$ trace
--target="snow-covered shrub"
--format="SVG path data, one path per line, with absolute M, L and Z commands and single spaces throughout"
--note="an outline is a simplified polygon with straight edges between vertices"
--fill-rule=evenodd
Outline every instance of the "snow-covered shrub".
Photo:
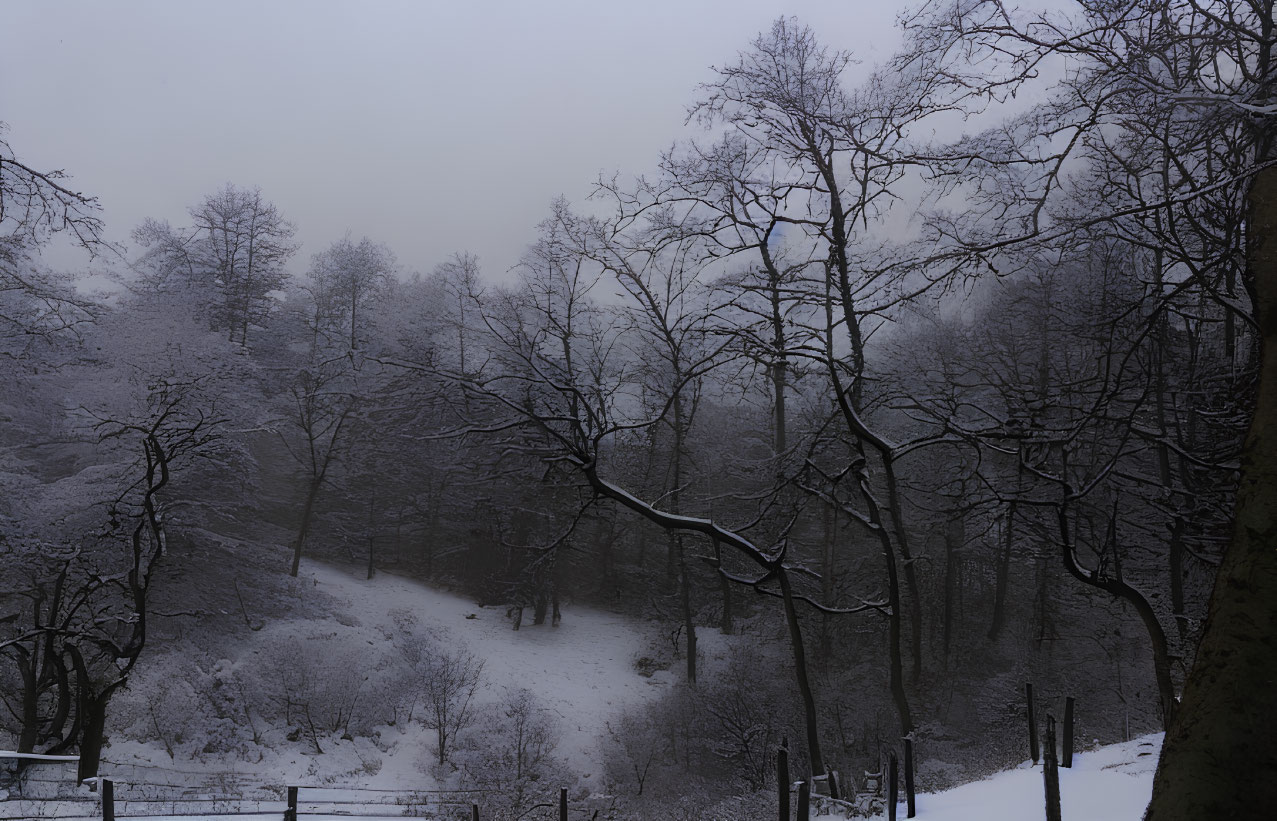
M 454 754 L 466 783 L 493 790 L 482 809 L 482 817 L 496 819 L 517 818 L 533 805 L 553 798 L 561 787 L 571 787 L 577 779 L 554 753 L 559 739 L 558 716 L 539 702 L 528 689 L 516 688 L 508 691 L 499 703 L 488 706 L 485 718 L 478 723 L 477 731 L 467 743 L 458 748 Z
M 405 638 L 398 648 L 412 675 L 408 680 L 420 695 L 420 719 L 427 728 L 435 731 L 437 744 L 437 762 L 441 767 L 447 762 L 451 746 L 476 720 L 474 696 L 483 684 L 483 661 L 460 646 L 451 645 L 436 635 L 419 635 Z
M 609 742 L 604 749 L 604 770 L 607 781 L 615 791 L 640 796 L 644 794 L 654 767 L 659 768 L 665 746 L 660 727 L 652 710 L 640 708 L 627 710 L 616 721 L 607 723 Z
M 264 706 L 254 697 L 251 679 L 240 665 L 230 660 L 185 653 L 172 652 L 151 657 L 132 677 L 128 686 L 113 699 L 110 713 L 112 726 L 134 740 L 161 744 L 170 757 L 196 757 L 208 754 L 245 751 L 259 737 L 254 714 Z
M 777 806 L 777 797 L 774 789 L 729 796 L 712 803 L 691 804 L 685 808 L 680 806 L 671 817 L 689 817 L 697 820 L 710 819 L 717 821 L 771 821 L 776 818 Z M 683 816 L 684 811 L 691 813 Z
M 680 796 L 694 792 L 699 794 L 715 788 L 706 775 L 713 772 L 717 763 L 707 744 L 707 714 L 696 692 L 684 687 L 675 687 L 651 704 L 626 710 L 616 721 L 608 723 L 609 744 L 605 746 L 604 759 L 605 775 L 614 792 L 631 804 L 642 804 L 651 817 L 664 817 Z
M 297 631 L 282 631 L 268 638 L 258 655 L 262 662 L 256 667 L 258 689 L 267 694 L 271 707 L 271 718 L 294 728 L 293 737 L 305 737 L 317 753 L 323 751 L 321 740 L 326 736 L 356 736 L 369 734 L 376 725 L 391 722 L 399 711 L 404 692 L 386 685 L 399 677 L 391 656 L 372 645 L 358 631 L 309 632 L 301 628 Z
M 761 790 L 774 780 L 774 752 L 786 734 L 796 741 L 802 737 L 797 734 L 800 723 L 793 706 L 797 700 L 796 686 L 788 678 L 761 674 L 769 668 L 765 660 L 750 644 L 736 649 L 725 668 L 711 675 L 699 694 L 698 707 L 706 713 L 704 742 L 716 760 L 726 767 L 727 775 L 749 790 Z
M 801 721 L 797 711 L 798 697 L 790 676 L 774 676 L 775 666 L 751 645 L 730 645 L 725 663 L 703 665 L 698 687 L 675 686 L 651 704 L 625 712 L 607 725 L 608 741 L 604 746 L 604 774 L 622 809 L 619 818 L 718 818 L 718 809 L 708 809 L 734 795 L 774 790 L 775 752 L 784 736 L 790 739 L 791 763 L 797 772 L 803 764 Z M 750 801 L 722 805 L 723 818 L 750 818 L 753 811 Z

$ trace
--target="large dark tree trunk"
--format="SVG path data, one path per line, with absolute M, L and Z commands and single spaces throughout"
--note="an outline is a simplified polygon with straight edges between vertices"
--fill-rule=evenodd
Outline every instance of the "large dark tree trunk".
M 126 679 L 120 678 L 104 687 L 101 692 L 93 693 L 93 683 L 83 656 L 78 649 L 69 648 L 68 652 L 75 670 L 77 689 L 77 721 L 79 732 L 78 755 L 78 781 L 98 776 L 103 743 L 107 705 L 115 690 L 124 684 Z
M 87 778 L 96 777 L 99 771 L 106 715 L 107 697 L 86 698 L 83 732 L 79 747 L 78 780 L 82 781 Z
M 1201 643 L 1179 709 L 1165 740 L 1146 821 L 1195 821 L 1208 818 L 1255 818 L 1277 805 L 1277 747 L 1271 738 L 1277 723 L 1277 566 L 1277 394 L 1277 168 L 1268 168 L 1256 176 L 1251 190 L 1248 261 L 1254 282 L 1254 304 L 1261 347 L 1260 383 L 1255 412 L 1243 449 L 1232 539 L 1218 572 Z
M 71 710 L 72 698 L 68 673 L 65 664 L 61 658 L 54 656 L 47 665 L 53 670 L 53 676 L 57 686 L 57 696 L 55 712 L 53 717 L 38 743 L 53 740 L 55 747 L 67 743 L 68 736 L 64 734 L 65 726 Z M 49 750 L 50 754 L 56 754 Z

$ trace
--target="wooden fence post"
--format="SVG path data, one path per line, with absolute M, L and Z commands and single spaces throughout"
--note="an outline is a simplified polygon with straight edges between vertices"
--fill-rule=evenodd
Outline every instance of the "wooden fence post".
M 1029 741 L 1031 757 L 1033 764 L 1037 764 L 1039 760 L 1039 748 L 1035 715 L 1032 683 L 1025 682 L 1026 694 L 1028 709 Z
M 796 821 L 809 821 L 810 817 L 810 780 L 803 780 L 799 785 Z
M 568 816 L 567 801 L 568 792 L 567 788 L 560 788 L 559 799 L 559 821 L 567 821 Z
M 1074 744 L 1074 711 L 1075 699 L 1071 696 L 1066 698 L 1064 721 L 1063 751 L 1061 767 L 1072 768 Z
M 834 770 L 827 770 L 827 783 L 829 791 L 829 798 L 839 801 L 842 797 L 838 773 Z
M 102 796 L 101 801 L 103 821 L 115 821 L 113 782 L 107 778 L 101 781 L 102 787 Z
M 284 821 L 297 821 L 298 787 L 290 785 L 287 789 L 287 808 L 284 815 Z
M 1061 811 L 1059 782 L 1055 746 L 1056 737 L 1054 717 L 1048 713 L 1046 725 L 1046 733 L 1044 755 L 1044 780 L 1046 804 L 1046 821 L 1061 821 Z
M 790 781 L 788 763 L 788 751 L 786 746 L 782 745 L 777 752 L 776 772 L 778 795 L 779 821 L 790 821 Z
M 888 757 L 888 788 L 886 792 L 886 804 L 889 821 L 897 821 L 897 801 L 899 782 L 899 775 L 898 771 L 899 765 L 897 755 L 893 750 Z
M 914 771 L 914 761 L 913 740 L 905 737 L 904 742 L 905 789 L 907 806 L 907 818 L 914 818 L 916 814 Z

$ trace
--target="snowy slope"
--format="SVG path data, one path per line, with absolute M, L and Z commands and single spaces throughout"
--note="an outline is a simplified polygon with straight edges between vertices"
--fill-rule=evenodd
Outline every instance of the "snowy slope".
M 381 571 L 370 581 L 344 569 L 308 561 L 301 571 L 307 588 L 335 602 L 330 619 L 273 620 L 238 648 L 243 657 L 262 657 L 281 637 L 337 633 L 348 643 L 386 648 L 389 636 L 405 629 L 402 614 L 412 613 L 408 631 L 443 638 L 449 646 L 461 645 L 484 662 L 484 687 L 476 697 L 482 703 L 498 704 L 510 688 L 526 688 L 557 717 L 560 736 L 556 754 L 594 790 L 602 787 L 601 746 L 610 742 L 606 727 L 626 708 L 656 699 L 676 678 L 664 670 L 649 677 L 638 674 L 633 661 L 647 651 L 649 639 L 640 621 L 582 607 L 564 606 L 561 626 L 532 625 L 530 617 L 516 633 L 502 608 L 481 608 L 468 599 Z M 177 779 L 188 780 L 198 770 L 229 772 L 274 784 L 355 784 L 386 789 L 435 789 L 449 786 L 437 783 L 429 772 L 435 744 L 433 733 L 416 724 L 381 728 L 378 748 L 370 738 L 325 739 L 323 755 L 311 754 L 302 743 L 261 750 L 264 759 L 250 764 L 235 760 L 173 761 L 158 746 L 118 739 L 108 748 L 104 773 L 125 781 L 168 779 L 175 769 Z M 371 761 L 380 762 L 375 769 L 364 766 Z
M 649 678 L 638 674 L 633 662 L 645 650 L 646 636 L 632 619 L 579 607 L 564 607 L 561 626 L 531 625 L 529 617 L 519 631 L 513 631 L 503 609 L 477 607 L 473 602 L 408 579 L 380 573 L 371 581 L 354 578 L 341 569 L 312 564 L 309 571 L 323 590 L 346 605 L 348 612 L 369 628 L 392 624 L 391 611 L 408 610 L 415 614 L 423 630 L 443 631 L 485 662 L 484 674 L 488 687 L 483 699 L 496 702 L 506 688 L 526 687 L 559 716 L 562 735 L 557 752 L 581 775 L 599 776 L 599 746 L 606 738 L 606 724 L 625 708 L 655 699 L 675 679 L 669 672 L 658 672 Z
M 343 569 L 310 563 L 304 570 L 308 585 L 335 601 L 334 615 L 320 624 L 339 625 L 370 645 L 381 643 L 403 624 L 396 617 L 406 611 L 416 616 L 412 629 L 448 637 L 485 661 L 485 702 L 498 702 L 508 687 L 526 687 L 559 716 L 561 735 L 558 754 L 595 789 L 602 785 L 600 749 L 609 742 L 606 727 L 622 710 L 654 701 L 675 682 L 675 675 L 662 671 L 649 678 L 637 674 L 633 661 L 650 650 L 642 624 L 613 614 L 575 607 L 565 608 L 561 627 L 526 625 L 513 632 L 503 609 L 481 608 L 464 598 L 383 572 L 368 582 Z M 433 735 L 416 724 L 410 727 L 382 728 L 381 750 L 365 737 L 349 741 L 326 738 L 324 755 L 310 755 L 302 743 L 264 751 L 263 760 L 251 763 L 231 760 L 173 761 L 155 745 L 116 740 L 108 751 L 104 773 L 124 784 L 141 782 L 187 784 L 207 782 L 202 776 L 233 772 L 236 785 L 346 785 L 390 789 L 439 789 L 430 773 Z M 1139 821 L 1148 801 L 1161 737 L 1154 735 L 1076 755 L 1073 770 L 1060 769 L 1063 816 L 1066 821 Z M 1024 821 L 1044 817 L 1042 769 L 1024 762 L 1018 768 L 940 793 L 917 796 L 919 821 Z M 248 639 L 244 654 L 265 652 L 272 634 L 314 631 L 315 620 L 275 621 Z M 715 631 L 705 631 L 707 659 L 712 665 L 729 643 Z M 360 771 L 361 762 L 376 758 L 382 763 L 376 771 Z
M 1161 733 L 1075 755 L 1073 769 L 1059 769 L 1063 821 L 1140 821 L 1151 796 L 1153 774 L 1161 746 Z M 1044 790 L 1042 768 L 1027 761 L 1015 769 L 940 793 L 917 795 L 917 821 L 1029 821 L 1045 817 Z M 840 816 L 825 815 L 818 818 L 832 821 Z M 903 802 L 898 817 L 905 818 Z

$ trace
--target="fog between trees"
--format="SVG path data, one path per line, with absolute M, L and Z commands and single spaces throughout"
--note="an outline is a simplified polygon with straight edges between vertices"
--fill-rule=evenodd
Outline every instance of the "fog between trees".
M 1271 219 L 1274 32 L 1271 3 L 1085 3 L 1035 18 L 990 2 L 927 5 L 904 21 L 908 48 L 853 87 L 843 80 L 850 56 L 796 20 L 781 18 L 690 94 L 688 116 L 705 131 L 668 149 L 652 176 L 601 178 L 589 202 L 554 201 L 511 280 L 485 276 L 481 248 L 460 251 L 426 276 L 404 271 L 376 238 L 337 237 L 300 275 L 293 226 L 258 188 L 230 185 L 194 198 L 188 214 L 143 222 L 128 249 L 105 246 L 95 201 L 0 142 L 0 318 L 6 374 L 0 659 L 7 710 L 0 719 L 18 751 L 77 751 L 92 774 L 121 689 L 161 656 L 220 717 L 210 750 L 247 751 L 262 738 L 254 718 L 295 728 L 288 741 L 320 753 L 327 737 L 425 717 L 436 736 L 439 777 L 476 778 L 447 751 L 475 729 L 465 718 L 484 664 L 460 647 L 402 640 L 386 658 L 350 663 L 386 675 L 376 703 L 345 704 L 303 682 L 276 694 L 256 670 L 215 685 L 179 670 L 202 651 L 195 620 L 248 635 L 310 601 L 292 578 L 311 558 L 412 576 L 506 611 L 513 630 L 571 619 L 574 604 L 655 620 L 664 637 L 639 664 L 677 669 L 680 682 L 655 709 L 618 715 L 606 774 L 625 811 L 645 817 L 695 794 L 716 799 L 774 787 L 773 750 L 787 736 L 798 773 L 843 772 L 845 790 L 908 735 L 932 784 L 959 780 L 1023 758 L 1023 682 L 1032 681 L 1046 702 L 1077 696 L 1084 737 L 1111 740 L 1170 727 L 1150 819 L 1228 807 L 1219 786 L 1272 762 L 1254 740 L 1273 715 L 1243 695 L 1273 677 L 1272 432 L 1248 425 L 1271 392 Z M 553 749 L 554 725 L 524 693 L 504 702 L 517 813 Z M 97 301 L 40 265 L 39 248 L 65 234 L 122 270 L 115 296 Z M 697 645 L 706 633 L 751 636 L 708 673 Z M 321 664 L 292 649 L 296 674 Z M 984 129 L 958 135 L 963 116 Z

